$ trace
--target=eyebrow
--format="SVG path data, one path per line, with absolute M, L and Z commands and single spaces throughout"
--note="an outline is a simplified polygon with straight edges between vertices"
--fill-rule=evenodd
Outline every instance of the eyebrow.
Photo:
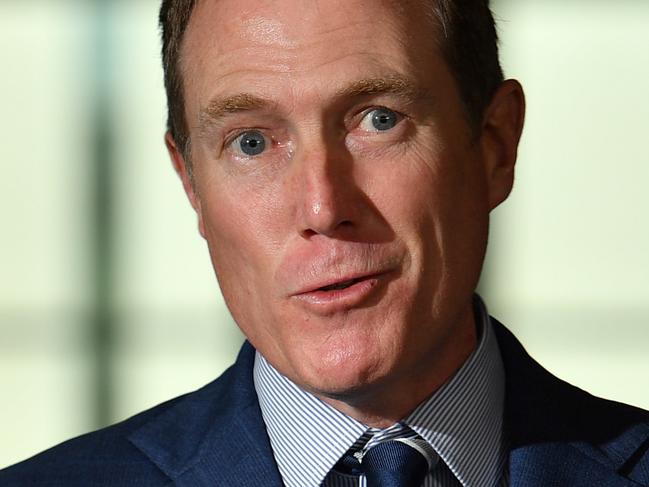
M 209 102 L 207 106 L 201 110 L 199 117 L 199 125 L 202 131 L 210 125 L 218 124 L 226 115 L 265 108 L 274 104 L 265 98 L 247 93 L 241 93 L 223 98 L 217 98 Z
M 339 100 L 384 94 L 391 94 L 410 101 L 422 96 L 422 90 L 418 89 L 410 80 L 399 75 L 392 75 L 385 77 L 377 77 L 360 79 L 337 91 L 334 98 Z M 269 108 L 277 105 L 268 99 L 248 93 L 241 93 L 221 98 L 216 98 L 209 102 L 207 106 L 201 110 L 199 117 L 199 124 L 200 132 L 204 133 L 210 126 L 218 125 L 226 115 Z
M 367 78 L 361 79 L 338 91 L 336 95 L 337 98 L 352 98 L 364 96 L 387 94 L 397 95 L 406 99 L 415 99 L 422 95 L 422 90 L 418 89 L 414 83 L 405 77 L 398 75 L 392 75 L 387 77 Z

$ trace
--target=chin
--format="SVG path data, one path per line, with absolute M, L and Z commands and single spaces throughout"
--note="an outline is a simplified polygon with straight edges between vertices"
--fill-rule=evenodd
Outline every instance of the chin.
M 298 371 L 300 377 L 295 381 L 317 395 L 335 398 L 342 398 L 356 395 L 380 382 L 387 373 L 385 369 L 387 362 L 386 357 L 375 350 L 369 350 L 365 347 L 332 347 L 314 354 L 301 364 L 310 364 Z

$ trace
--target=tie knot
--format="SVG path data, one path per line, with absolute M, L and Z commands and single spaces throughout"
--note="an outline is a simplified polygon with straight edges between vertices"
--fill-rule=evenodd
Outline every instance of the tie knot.
M 421 485 L 429 469 L 428 459 L 417 449 L 408 442 L 399 439 L 395 439 L 378 444 L 367 451 L 362 458 L 360 467 L 366 478 L 368 487 L 417 487 Z

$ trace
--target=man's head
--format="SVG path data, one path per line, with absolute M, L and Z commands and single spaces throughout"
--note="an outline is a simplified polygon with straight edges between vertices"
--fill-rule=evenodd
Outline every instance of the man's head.
M 365 408 L 376 405 L 375 417 L 398 417 L 440 385 L 457 369 L 476 343 L 471 302 L 486 248 L 489 211 L 506 198 L 510 190 L 523 113 L 522 91 L 516 82 L 495 83 L 479 115 L 466 116 L 472 103 L 461 91 L 443 48 L 444 24 L 422 13 L 428 5 L 416 0 L 202 0 L 195 5 L 179 49 L 185 122 L 191 149 L 194 176 L 190 183 L 184 148 L 173 134 L 167 136 L 168 148 L 199 220 L 223 294 L 235 320 L 255 347 L 280 371 L 305 388 L 342 407 Z
M 422 0 L 421 14 L 428 16 L 436 27 L 434 35 L 458 86 L 469 122 L 475 130 L 479 130 L 484 111 L 496 90 L 503 80 L 503 73 L 499 61 L 496 29 L 488 0 Z M 163 45 L 162 53 L 166 89 L 168 101 L 168 129 L 179 147 L 186 156 L 186 162 L 191 165 L 189 157 L 189 136 L 185 111 L 182 64 L 182 45 L 187 25 L 198 0 L 163 0 L 159 18 L 162 31 Z

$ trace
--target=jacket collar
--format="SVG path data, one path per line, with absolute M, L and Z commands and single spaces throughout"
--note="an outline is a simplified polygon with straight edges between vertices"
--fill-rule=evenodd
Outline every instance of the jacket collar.
M 130 436 L 130 441 L 146 455 L 178 486 L 195 487 L 221 485 L 259 485 L 280 487 L 282 483 L 274 459 L 255 393 L 252 378 L 254 350 L 247 341 L 242 348 L 235 364 L 218 379 L 199 390 L 182 398 Z
M 550 485 L 561 487 L 630 487 L 638 485 L 649 462 L 649 425 L 647 412 L 596 398 L 554 377 L 533 360 L 509 331 L 493 319 L 505 369 L 506 389 L 504 425 L 510 448 L 509 473 L 511 487 L 543 487 Z M 235 364 L 218 379 L 200 390 L 181 398 L 130 436 L 130 440 L 178 486 L 197 487 L 219 485 L 260 485 L 278 487 L 282 485 L 258 404 L 252 378 L 254 350 L 250 344 L 245 343 Z
M 509 473 L 511 486 L 539 487 L 548 485 L 578 487 L 594 486 L 619 487 L 638 485 L 634 481 L 634 467 L 642 461 L 649 436 L 648 413 L 632 407 L 597 398 L 551 375 L 529 356 L 519 342 L 503 325 L 492 319 L 497 335 L 505 369 L 506 383 L 504 428 L 510 447 Z

